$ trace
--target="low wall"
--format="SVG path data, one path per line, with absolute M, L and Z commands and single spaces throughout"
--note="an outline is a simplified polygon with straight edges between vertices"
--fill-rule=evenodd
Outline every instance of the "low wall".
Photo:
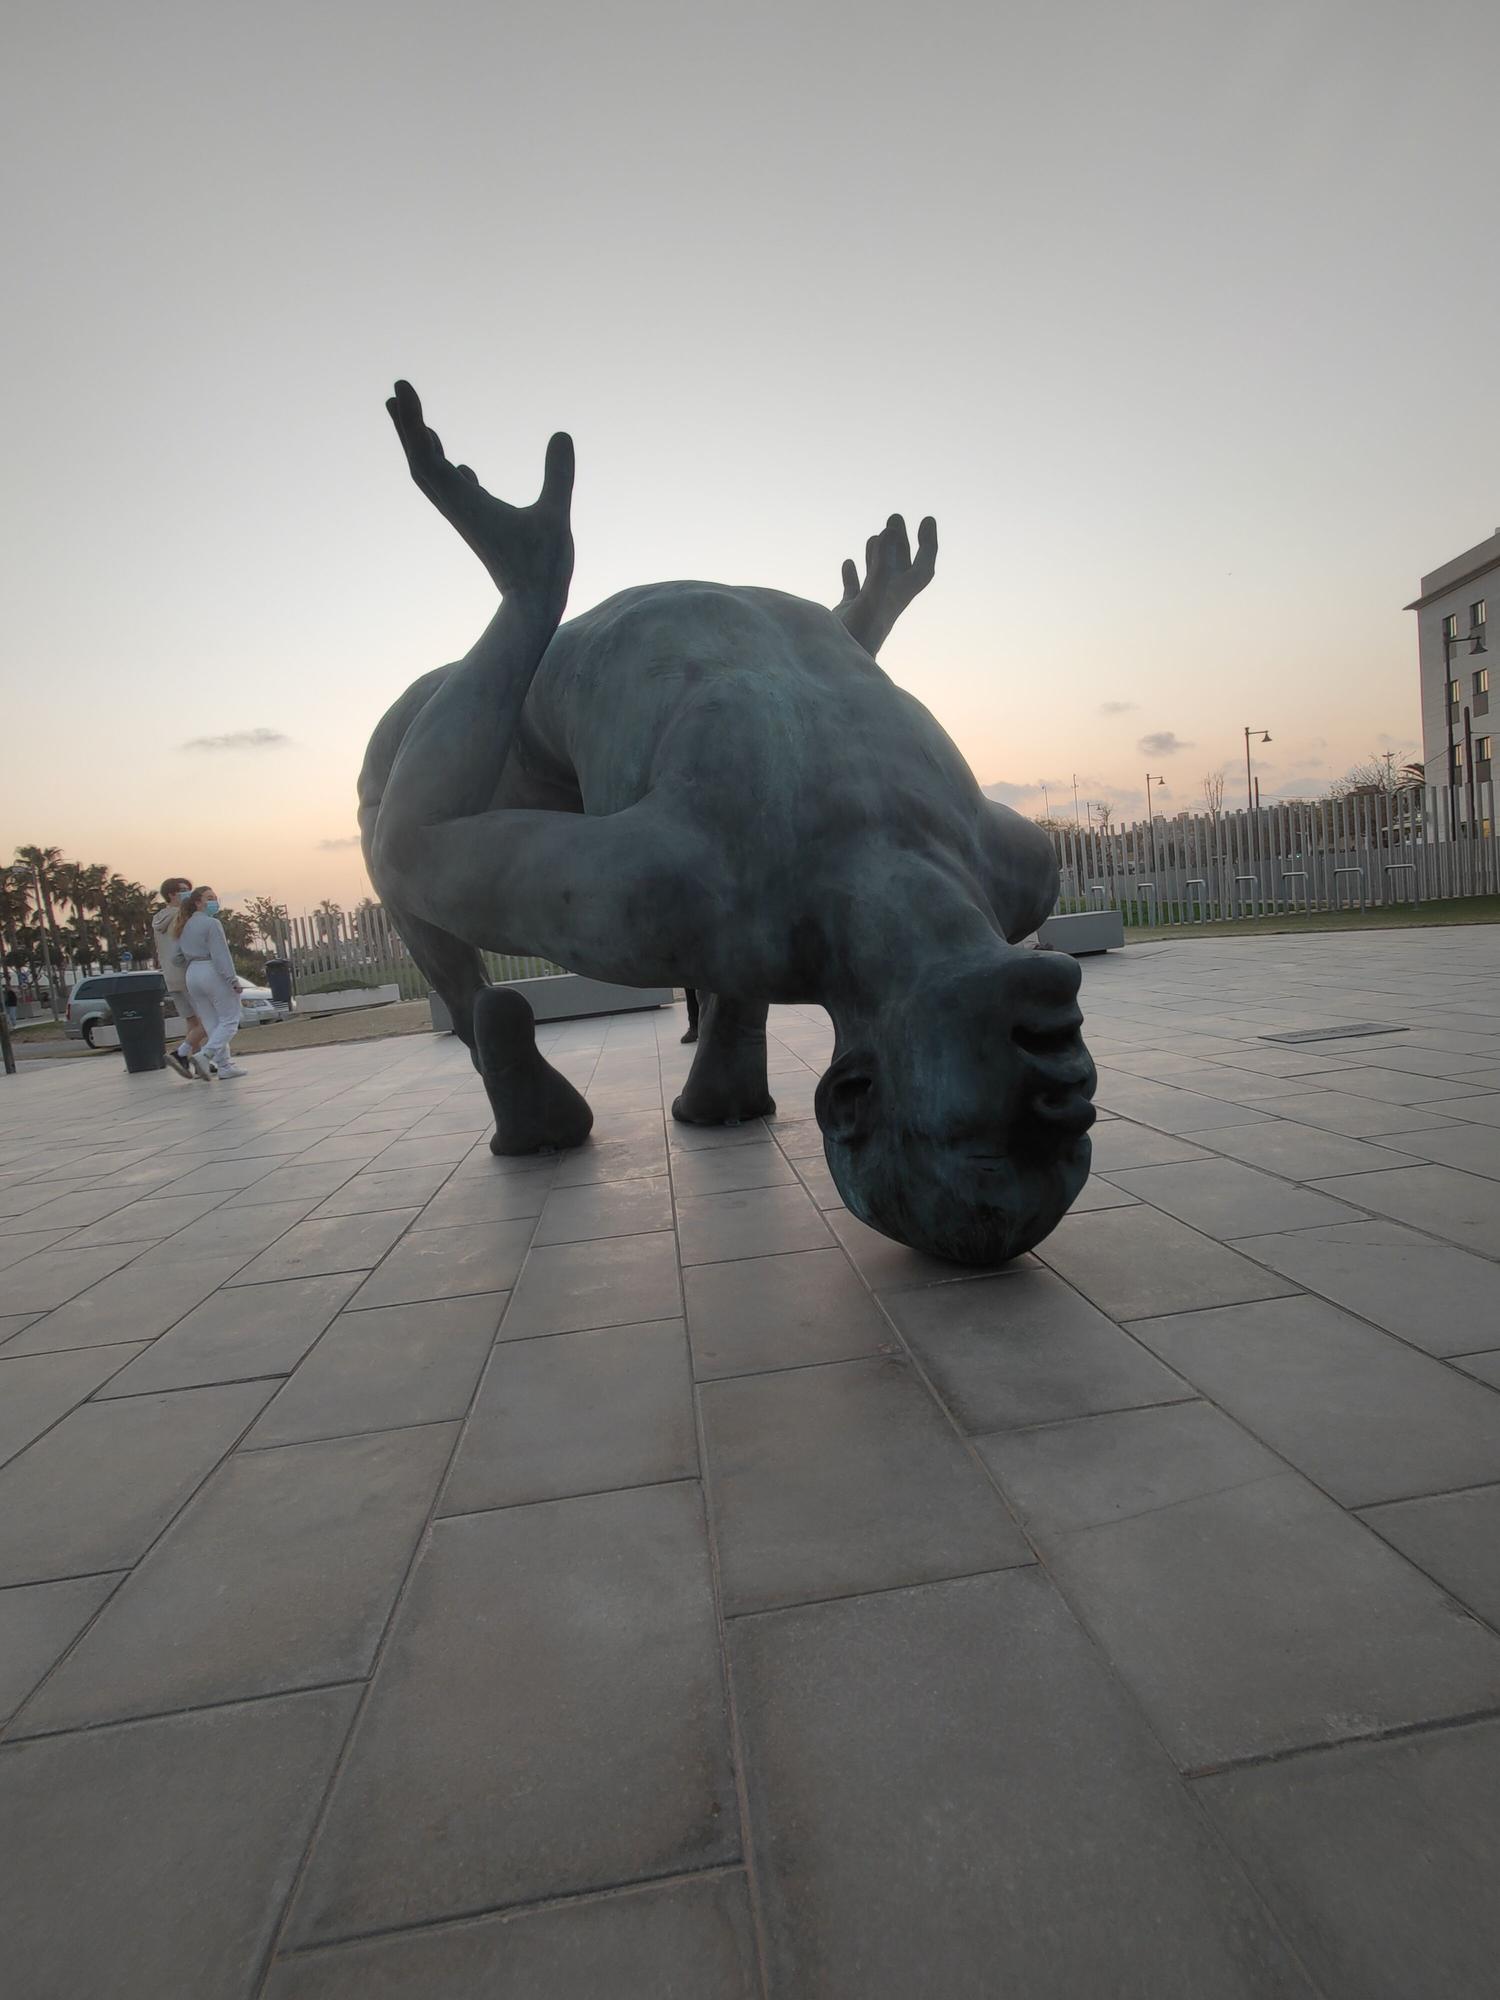
M 391 982 L 372 989 L 353 988 L 335 992 L 296 996 L 295 1013 L 298 1017 L 311 1017 L 364 1007 L 381 1006 L 398 1002 L 401 996 L 399 984 Z
M 527 999 L 538 1022 L 651 1009 L 673 1003 L 673 989 L 660 987 L 635 988 L 571 974 L 560 974 L 531 979 L 501 982 Z M 440 995 L 429 993 L 429 1003 L 434 1030 L 451 1033 L 451 1017 Z

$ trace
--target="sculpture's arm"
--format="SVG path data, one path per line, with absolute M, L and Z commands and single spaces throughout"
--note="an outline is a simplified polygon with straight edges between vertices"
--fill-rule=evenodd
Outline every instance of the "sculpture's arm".
M 917 555 L 913 559 L 904 520 L 900 515 L 892 515 L 879 535 L 870 537 L 866 549 L 866 574 L 862 584 L 854 560 L 846 560 L 841 568 L 845 594 L 835 610 L 851 635 L 875 657 L 902 612 L 933 577 L 938 546 L 936 524 L 931 516 L 919 523 Z

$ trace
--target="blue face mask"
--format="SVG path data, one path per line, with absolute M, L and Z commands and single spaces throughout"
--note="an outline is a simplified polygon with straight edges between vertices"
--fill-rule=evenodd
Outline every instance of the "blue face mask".
M 211 916 L 217 915 L 220 908 L 220 904 L 217 898 L 207 898 L 202 905 L 202 909 Z

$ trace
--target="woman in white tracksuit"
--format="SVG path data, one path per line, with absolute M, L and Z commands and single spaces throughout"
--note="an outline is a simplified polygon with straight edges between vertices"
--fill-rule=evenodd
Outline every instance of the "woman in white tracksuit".
M 180 954 L 185 963 L 188 994 L 208 1036 L 204 1047 L 189 1058 L 201 1078 L 233 1079 L 246 1073 L 232 1062 L 231 1043 L 240 1025 L 243 984 L 236 974 L 222 923 L 218 920 L 218 902 L 211 887 L 201 885 L 183 898 L 172 926 Z

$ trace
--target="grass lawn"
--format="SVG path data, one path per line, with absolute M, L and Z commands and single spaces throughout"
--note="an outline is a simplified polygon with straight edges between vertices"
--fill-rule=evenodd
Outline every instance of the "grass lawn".
M 1260 917 L 1167 926 L 1126 926 L 1126 944 L 1155 940 L 1377 930 L 1500 923 L 1500 897 L 1488 896 L 1425 902 L 1419 906 L 1403 905 L 1324 912 L 1291 912 Z

